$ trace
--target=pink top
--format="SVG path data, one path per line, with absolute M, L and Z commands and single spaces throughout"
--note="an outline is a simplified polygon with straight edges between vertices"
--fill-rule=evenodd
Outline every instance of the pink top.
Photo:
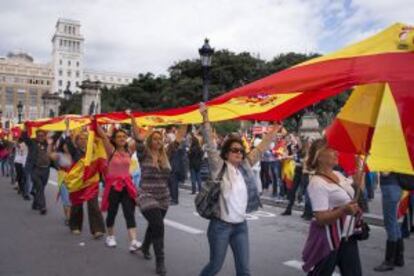
M 130 174 L 129 169 L 131 161 L 131 158 L 128 152 L 121 152 L 115 151 L 111 159 L 108 163 L 107 170 L 105 176 L 105 187 L 101 205 L 101 210 L 106 211 L 110 205 L 108 200 L 111 189 L 113 189 L 118 192 L 121 192 L 126 187 L 129 197 L 136 201 L 137 191 L 135 186 L 132 181 L 132 178 Z
M 131 162 L 131 158 L 129 153 L 127 152 L 123 152 L 115 151 L 112 156 L 111 160 L 109 162 L 108 160 L 108 165 L 106 175 L 106 177 L 111 178 L 116 178 L 120 177 L 123 178 L 130 175 L 129 171 L 129 167 Z

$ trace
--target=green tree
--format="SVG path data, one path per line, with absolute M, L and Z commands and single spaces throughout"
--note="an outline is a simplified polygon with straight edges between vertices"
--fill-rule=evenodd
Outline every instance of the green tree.
M 79 93 L 75 94 L 71 94 L 73 95 L 67 100 L 65 99 L 62 99 L 61 104 L 59 108 L 59 113 L 60 115 L 65 114 L 81 114 L 82 102 L 82 95 Z

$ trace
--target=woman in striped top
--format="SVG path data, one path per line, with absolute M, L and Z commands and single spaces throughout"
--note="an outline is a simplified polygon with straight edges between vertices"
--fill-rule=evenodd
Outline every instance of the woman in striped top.
M 140 132 L 139 128 L 131 114 L 132 113 L 128 113 L 132 120 L 133 131 L 138 145 L 137 150 L 141 168 L 141 188 L 138 200 L 138 204 L 144 217 L 148 220 L 148 225 L 142 247 L 142 251 L 145 259 L 152 259 L 148 248 L 153 244 L 156 260 L 156 273 L 159 275 L 166 275 L 164 249 L 164 224 L 163 220 L 167 212 L 170 201 L 170 195 L 168 185 L 168 181 L 171 172 L 171 168 L 170 164 L 163 141 L 163 136 L 161 132 L 157 131 L 151 132 L 144 142 L 144 136 Z M 184 139 L 183 131 L 179 131 L 176 138 L 176 142 L 180 142 Z

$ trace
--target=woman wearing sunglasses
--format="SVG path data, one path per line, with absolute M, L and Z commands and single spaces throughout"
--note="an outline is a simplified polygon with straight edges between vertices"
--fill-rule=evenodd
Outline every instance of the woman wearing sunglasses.
M 208 228 L 207 234 L 210 250 L 210 256 L 209 263 L 205 266 L 200 275 L 205 276 L 216 275 L 220 270 L 224 262 L 229 244 L 233 252 L 237 275 L 250 275 L 248 228 L 245 215 L 258 209 L 260 205 L 260 200 L 257 189 L 255 177 L 252 168 L 260 159 L 261 155 L 268 147 L 282 129 L 281 125 L 275 125 L 273 131 L 268 134 L 256 148 L 247 154 L 244 147 L 241 139 L 237 137 L 230 137 L 223 143 L 220 154 L 216 149 L 206 107 L 203 103 L 200 106 L 200 112 L 203 118 L 204 138 L 207 145 L 206 149 L 208 154 L 208 159 L 211 172 L 213 178 L 217 178 L 221 171 L 224 170 L 221 185 L 220 208 L 220 217 L 211 219 Z

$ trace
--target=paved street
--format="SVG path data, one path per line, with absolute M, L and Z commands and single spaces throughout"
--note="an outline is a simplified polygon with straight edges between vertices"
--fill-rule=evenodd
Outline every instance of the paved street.
M 97 241 L 91 239 L 87 224 L 84 225 L 84 230 L 81 236 L 73 236 L 64 224 L 60 203 L 55 202 L 57 189 L 53 182 L 53 176 L 47 189 L 48 215 L 42 216 L 30 209 L 30 203 L 22 200 L 11 187 L 8 179 L 0 177 L 0 245 L 0 275 L 9 276 L 19 275 L 36 276 L 47 276 L 132 275 L 155 275 L 153 261 L 145 261 L 140 254 L 133 255 L 128 252 L 128 244 L 124 220 L 121 213 L 118 214 L 116 226 L 117 232 L 118 247 L 114 249 L 105 248 L 103 240 Z M 301 250 L 307 234 L 307 223 L 301 220 L 299 212 L 290 217 L 283 217 L 278 215 L 283 210 L 276 207 L 265 206 L 262 210 L 250 216 L 249 226 L 250 234 L 252 275 L 266 276 L 271 275 L 304 275 L 300 268 Z M 185 276 L 197 275 L 208 259 L 208 246 L 205 234 L 208 222 L 194 214 L 193 198 L 186 190 L 181 190 L 180 205 L 171 207 L 166 220 L 166 263 L 169 275 Z M 370 240 L 360 244 L 360 252 L 363 265 L 364 275 L 381 275 L 371 269 L 383 260 L 385 232 L 381 227 L 373 227 Z M 414 264 L 414 241 L 409 239 L 406 243 L 406 267 L 382 275 L 411 275 Z M 233 261 L 230 249 L 225 264 L 220 275 L 234 275 Z M 142 240 L 146 222 L 137 211 L 139 236 Z

